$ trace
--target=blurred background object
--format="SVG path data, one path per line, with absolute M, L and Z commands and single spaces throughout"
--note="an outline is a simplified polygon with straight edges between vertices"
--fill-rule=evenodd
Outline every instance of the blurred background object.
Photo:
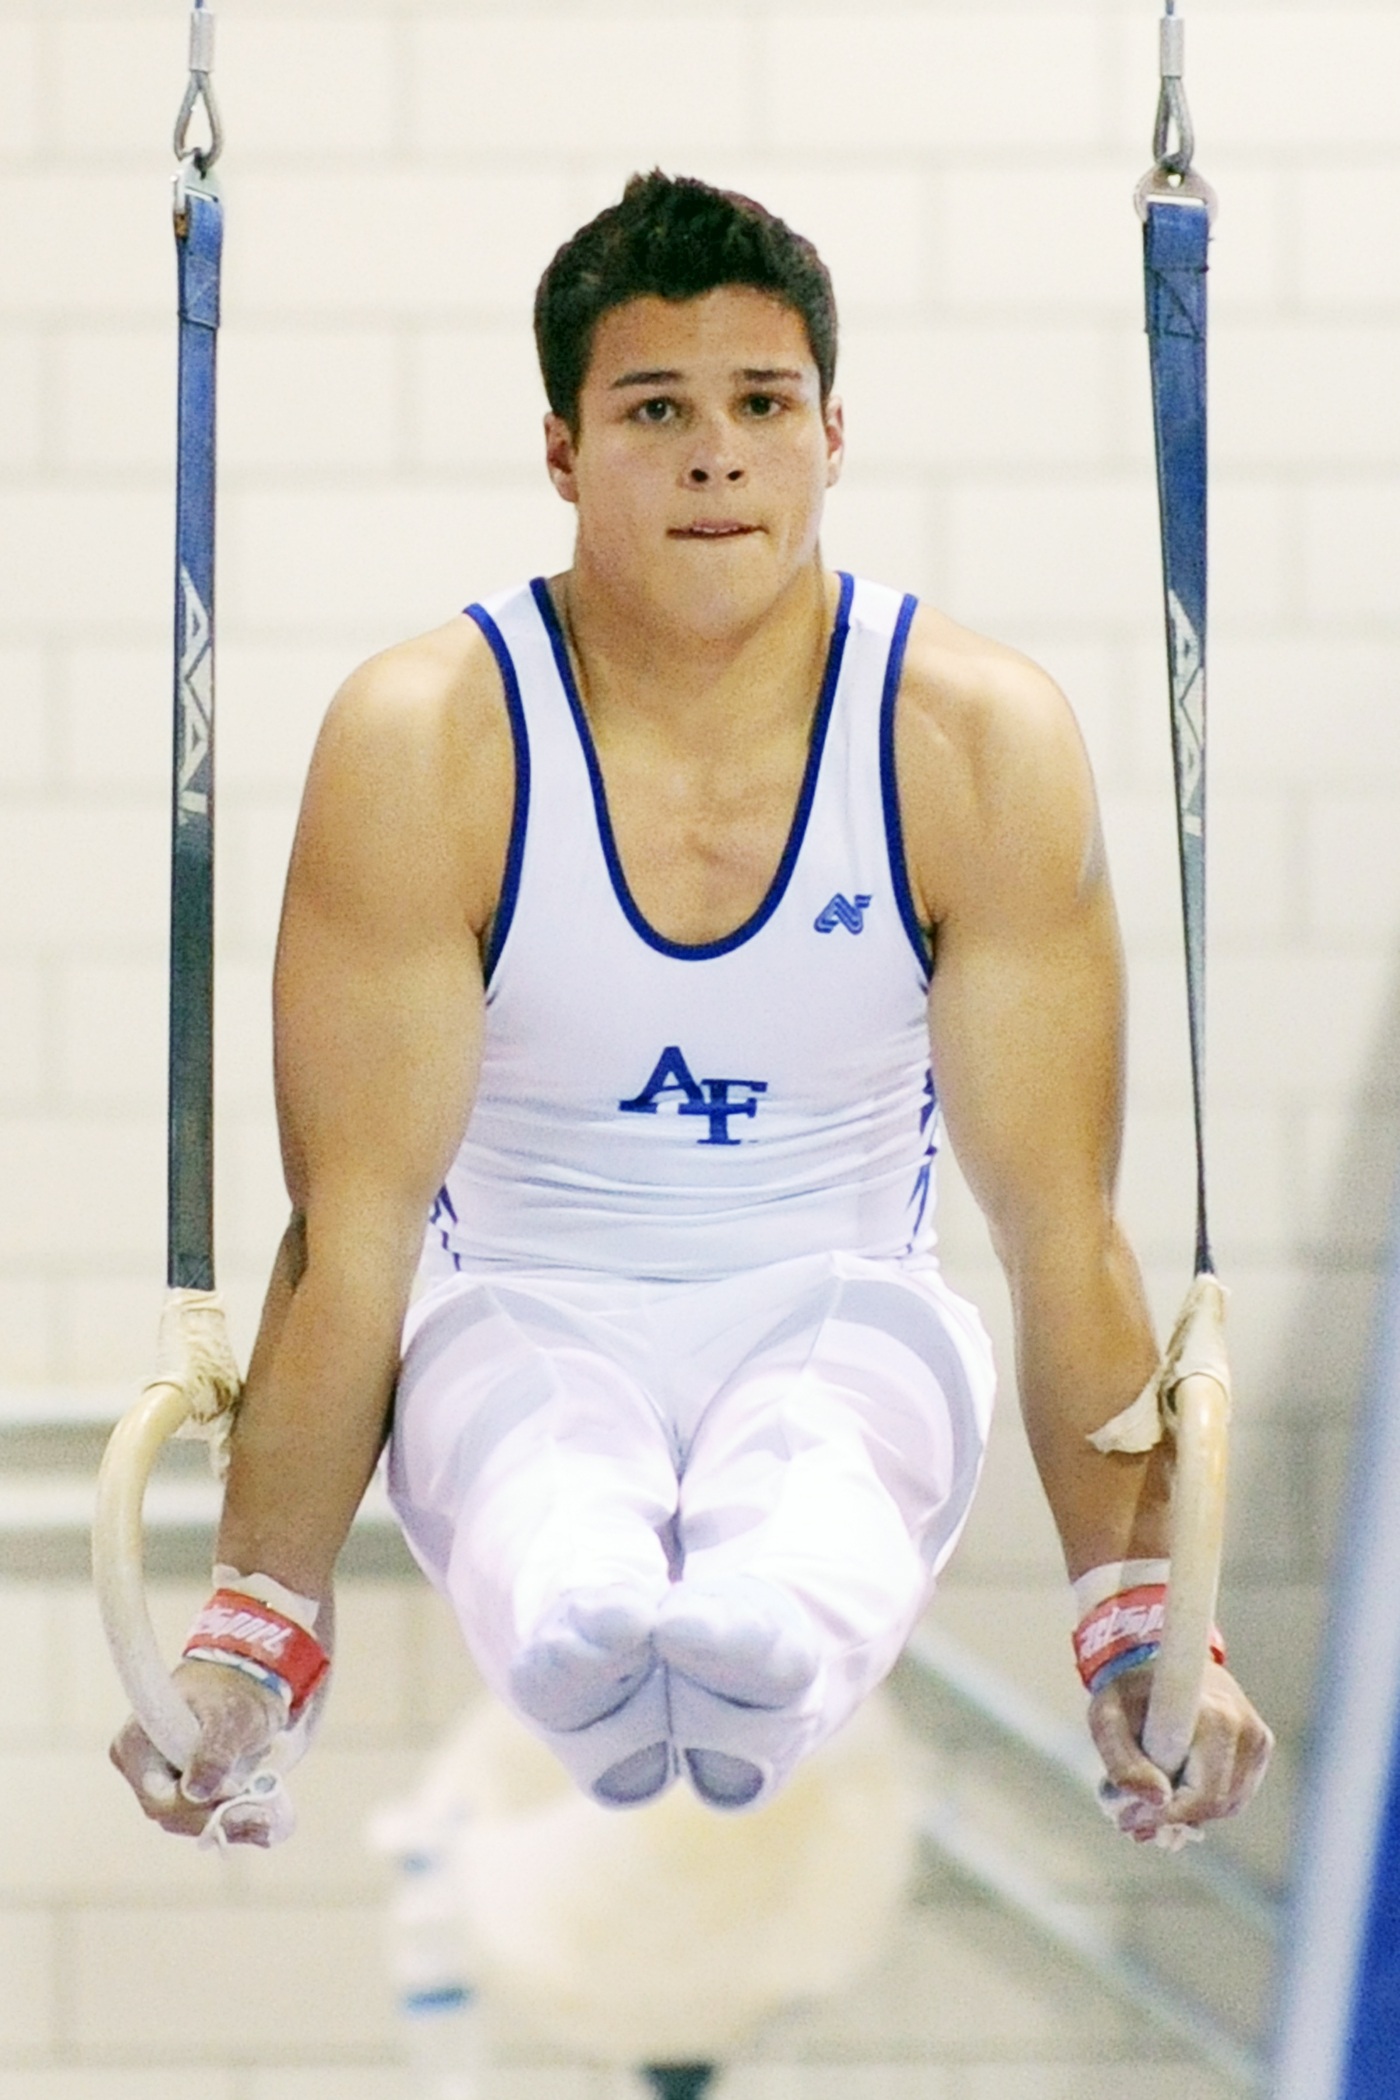
M 718 1817 L 681 1785 L 641 1811 L 611 1813 L 580 1794 L 550 1754 L 499 1703 L 483 1697 L 432 1760 L 415 1795 L 375 1814 L 371 1842 L 394 1859 L 401 1876 L 390 1914 L 390 1959 L 412 2057 L 425 2068 L 424 2100 L 457 2100 L 451 2081 L 480 2066 L 491 2036 L 605 2065 L 692 2067 L 722 2064 L 742 2048 L 767 2018 L 851 1988 L 881 1960 L 917 1863 L 919 1801 L 913 1756 L 887 1695 L 880 1695 L 803 1768 L 774 1802 L 750 1814 Z

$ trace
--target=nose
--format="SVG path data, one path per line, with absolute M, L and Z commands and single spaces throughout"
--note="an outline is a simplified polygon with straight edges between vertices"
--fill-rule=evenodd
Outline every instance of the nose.
M 687 486 L 697 489 L 716 484 L 736 485 L 745 479 L 746 470 L 738 456 L 737 435 L 725 417 L 708 418 L 695 435 L 695 441 L 683 477 Z

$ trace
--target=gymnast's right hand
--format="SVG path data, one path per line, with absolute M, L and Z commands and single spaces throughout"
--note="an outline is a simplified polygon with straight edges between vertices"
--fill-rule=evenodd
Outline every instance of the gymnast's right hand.
M 200 1732 L 194 1755 L 182 1776 L 162 1755 L 135 1717 L 129 1718 L 110 1746 L 109 1757 L 136 1795 L 146 1816 L 172 1834 L 199 1838 L 220 1803 L 238 1795 L 285 1722 L 285 1708 L 276 1696 L 244 1673 L 220 1662 L 192 1660 L 181 1663 L 173 1673 L 173 1682 L 199 1722 Z M 266 1846 L 274 1841 L 265 1807 L 251 1802 L 230 1810 L 223 1820 L 222 1834 L 227 1843 Z

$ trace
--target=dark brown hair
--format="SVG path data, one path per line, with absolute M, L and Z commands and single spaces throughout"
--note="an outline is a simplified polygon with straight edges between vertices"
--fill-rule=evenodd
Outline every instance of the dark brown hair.
M 835 378 L 837 319 L 830 277 L 814 246 L 753 200 L 688 177 L 670 177 L 657 170 L 629 179 L 622 199 L 587 223 L 557 252 L 540 281 L 534 311 L 536 341 L 546 392 L 552 410 L 576 430 L 579 396 L 589 365 L 595 328 L 604 313 L 635 298 L 649 295 L 680 302 L 732 284 L 769 292 L 803 319 L 824 402 Z

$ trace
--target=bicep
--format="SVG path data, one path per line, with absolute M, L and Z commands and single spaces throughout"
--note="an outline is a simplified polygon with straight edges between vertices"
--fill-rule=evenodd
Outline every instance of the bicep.
M 352 705 L 329 717 L 309 777 L 288 876 L 275 979 L 276 1080 L 285 1169 L 292 1201 L 312 1217 L 355 1217 L 402 1240 L 416 1234 L 462 1134 L 471 1102 L 479 1053 L 483 999 L 481 965 L 465 899 L 460 828 L 423 724 Z
M 1122 952 L 1087 759 L 1067 707 L 1052 687 L 1028 682 L 1028 692 L 991 719 L 957 814 L 957 848 L 942 886 L 929 1010 L 933 1064 L 954 1148 L 1005 1255 L 1082 1221 L 1096 1232 L 1111 1214 L 1121 1138 L 1123 1102 L 1124 988 Z
M 1029 1240 L 1040 1241 L 1082 1219 L 1096 1228 L 1111 1217 L 1121 1140 L 1123 1101 L 1123 974 L 1120 942 L 1107 879 L 1100 870 L 1061 911 L 1009 912 L 1004 920 L 941 928 L 929 1009 L 933 1064 L 954 1150 L 1005 1254 Z

